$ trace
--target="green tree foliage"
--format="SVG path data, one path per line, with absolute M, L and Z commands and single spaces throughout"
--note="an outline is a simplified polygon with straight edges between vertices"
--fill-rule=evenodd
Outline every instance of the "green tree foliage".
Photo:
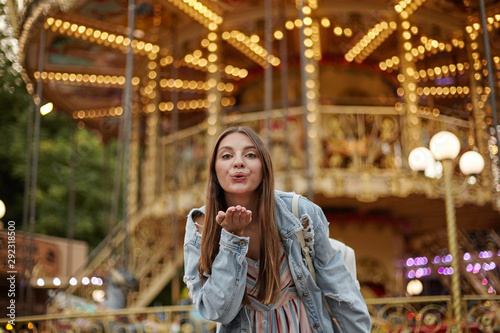
M 92 249 L 104 238 L 108 230 L 111 196 L 109 179 L 113 173 L 107 165 L 113 166 L 114 157 L 109 160 L 106 156 L 115 157 L 116 144 L 103 145 L 98 134 L 82 129 L 76 128 L 77 124 L 69 117 L 56 110 L 41 118 L 38 176 L 36 196 L 36 212 L 35 233 L 66 237 L 68 228 L 68 209 L 71 168 L 71 157 L 76 155 L 75 200 L 74 238 L 86 241 Z M 6 214 L 3 221 L 15 220 L 20 230 L 23 214 L 24 181 L 25 177 L 28 121 L 32 106 L 32 99 L 27 91 L 14 58 L 16 45 L 11 31 L 4 26 L 0 32 L 0 198 L 6 204 Z M 0 21 L 5 22 L 6 18 L 4 3 L 0 0 Z M 72 139 L 76 131 L 76 153 L 72 156 Z M 110 149 L 107 156 L 105 149 Z
M 21 154 L 25 150 L 26 140 L 26 127 L 21 124 L 27 124 L 27 113 L 30 103 L 30 97 L 27 93 L 24 83 L 14 60 L 16 52 L 16 44 L 11 27 L 7 23 L 8 19 L 4 2 L 0 0 L 0 131 L 1 135 L 0 144 L 0 199 L 5 203 L 7 211 L 4 220 L 13 220 L 19 223 L 21 222 L 24 185 L 24 176 L 20 177 L 13 176 L 18 172 L 24 169 L 24 163 L 25 157 Z
M 39 219 L 36 225 L 36 232 L 46 234 L 65 237 L 68 229 L 69 191 L 72 171 L 71 162 L 72 156 L 76 156 L 76 161 L 73 165 L 76 171 L 74 183 L 76 194 L 75 192 L 74 234 L 76 239 L 85 240 L 92 247 L 104 238 L 108 230 L 109 205 L 110 201 L 109 192 L 104 179 L 109 177 L 105 168 L 105 148 L 95 134 L 85 130 L 76 130 L 76 149 L 74 154 L 71 142 L 75 125 L 67 116 L 57 114 L 50 114 L 42 119 L 40 149 L 40 156 L 37 197 L 37 208 Z

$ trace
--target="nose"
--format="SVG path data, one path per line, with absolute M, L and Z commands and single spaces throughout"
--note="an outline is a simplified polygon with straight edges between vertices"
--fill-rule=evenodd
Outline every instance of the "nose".
M 244 167 L 244 163 L 242 162 L 238 162 L 236 161 L 233 166 L 235 168 L 242 168 Z
M 241 158 L 241 156 L 240 158 L 239 156 L 235 158 L 233 166 L 235 168 L 243 168 L 244 166 L 244 164 Z

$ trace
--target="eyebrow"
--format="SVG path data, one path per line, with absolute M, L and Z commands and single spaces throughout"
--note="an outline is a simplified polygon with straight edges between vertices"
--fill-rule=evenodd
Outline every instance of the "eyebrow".
M 219 148 L 218 152 L 219 152 L 225 149 L 234 150 L 234 148 L 230 146 L 223 146 Z M 248 146 L 244 147 L 244 149 L 242 150 L 257 149 L 256 147 L 252 145 L 253 146 Z

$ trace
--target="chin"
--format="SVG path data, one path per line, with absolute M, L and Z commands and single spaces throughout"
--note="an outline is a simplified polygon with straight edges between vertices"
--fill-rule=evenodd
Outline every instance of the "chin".
M 236 194 L 241 195 L 245 194 L 250 195 L 254 193 L 256 189 L 240 188 L 231 188 L 226 191 L 229 194 Z

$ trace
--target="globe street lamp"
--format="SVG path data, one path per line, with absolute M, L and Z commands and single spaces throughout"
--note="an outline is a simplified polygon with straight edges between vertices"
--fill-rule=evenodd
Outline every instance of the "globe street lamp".
M 1 199 L 0 201 L 0 230 L 3 229 L 3 222 L 1 220 L 4 216 L 6 212 L 6 208 L 4 203 Z
M 3 218 L 6 212 L 6 208 L 4 203 L 1 199 L 0 202 L 0 219 Z
M 453 161 L 458 155 L 460 151 L 460 144 L 459 140 L 453 133 L 446 131 L 440 131 L 431 138 L 429 146 L 430 150 L 424 147 L 415 148 L 409 155 L 409 164 L 411 169 L 415 171 L 423 171 L 437 160 L 442 163 L 445 188 L 445 194 L 446 212 L 448 243 L 450 253 L 452 257 L 451 266 L 453 270 L 451 277 L 452 293 L 456 332 L 461 333 L 463 329 L 461 325 L 462 319 L 460 279 L 457 242 L 457 232 L 454 200 L 452 190 Z M 484 167 L 484 159 L 478 152 L 470 151 L 463 154 L 459 162 L 459 167 L 464 175 L 480 174 Z

